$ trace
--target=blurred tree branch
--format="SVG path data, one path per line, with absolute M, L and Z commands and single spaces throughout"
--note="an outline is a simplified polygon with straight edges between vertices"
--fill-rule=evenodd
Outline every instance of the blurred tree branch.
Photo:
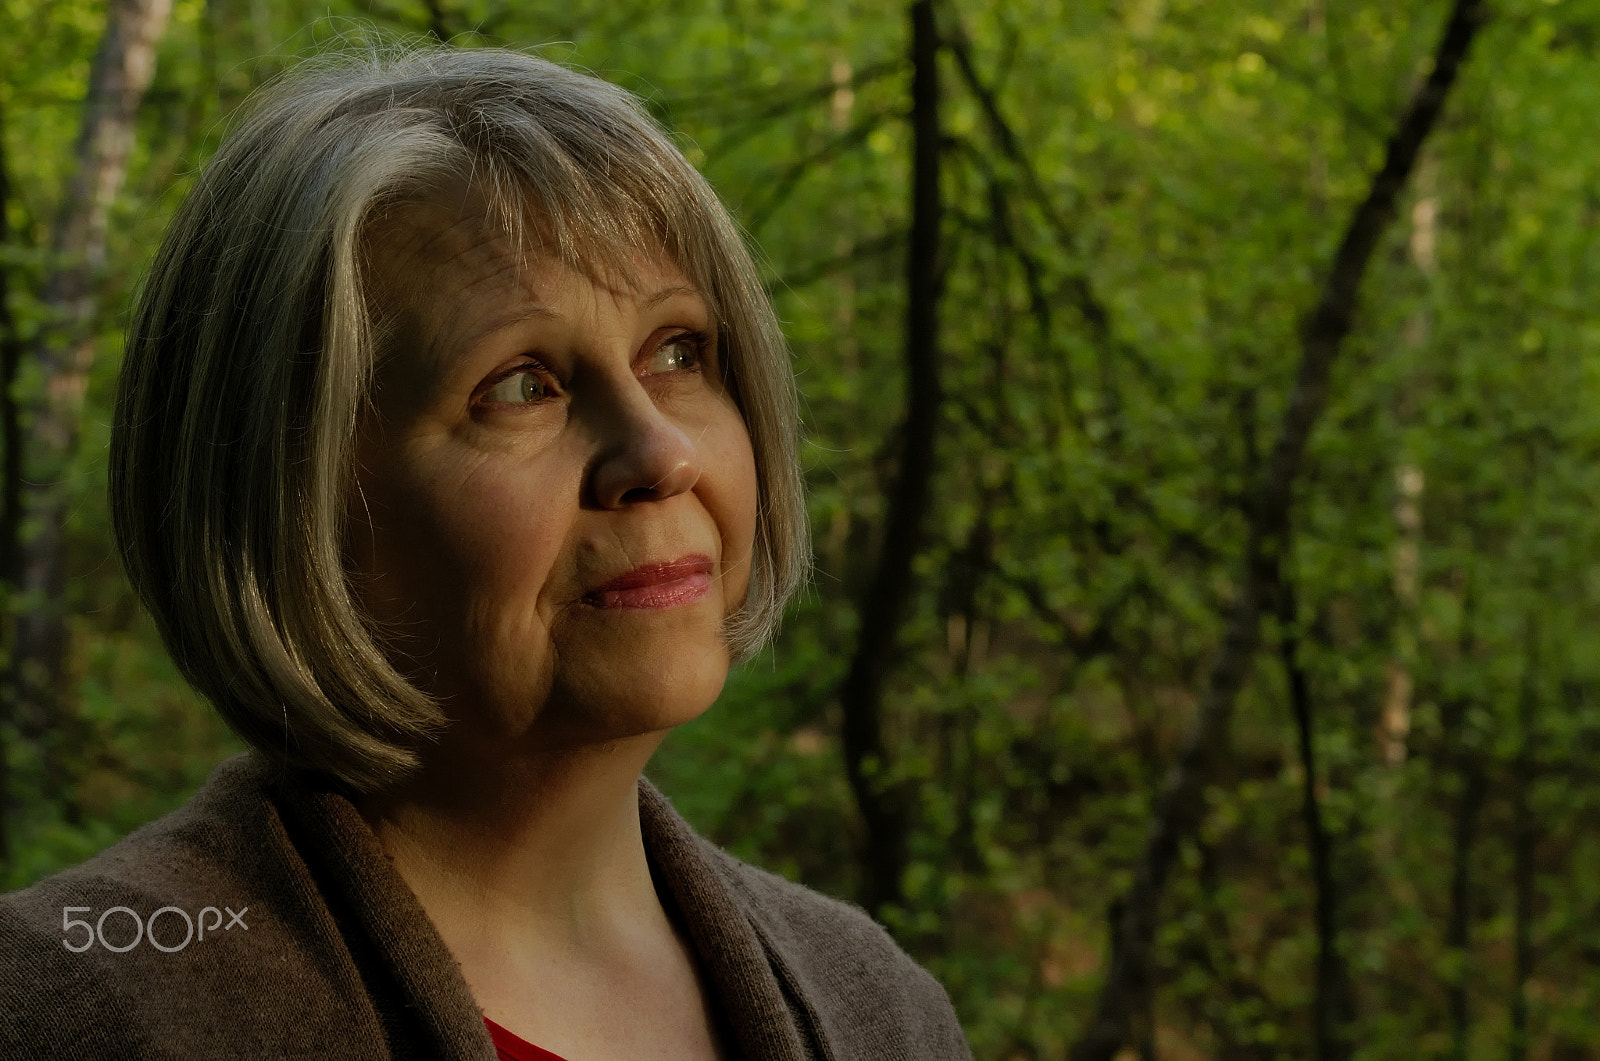
M 1023 149 L 1010 121 L 1005 117 L 996 95 L 980 76 L 972 58 L 970 45 L 958 20 L 951 16 L 947 43 L 965 83 L 979 105 L 996 146 L 1017 169 L 1025 191 L 1054 232 L 1062 249 L 1075 257 L 1077 249 L 1074 231 L 1045 188 L 1035 165 Z M 1102 355 L 1102 363 L 1112 353 L 1127 352 L 1115 335 L 1110 311 L 1096 289 L 1090 276 L 1080 268 L 1072 271 L 1062 279 L 1062 289 L 1083 320 Z M 1103 397 L 1111 404 L 1109 392 Z M 1114 412 L 1107 418 L 1116 420 Z
M 843 83 L 831 81 L 807 88 L 799 92 L 767 101 L 746 116 L 705 151 L 708 158 L 719 158 L 728 154 L 754 136 L 771 128 L 773 122 L 790 116 L 831 98 L 843 87 L 856 90 L 900 71 L 905 66 L 901 59 L 873 64 L 855 72 Z M 671 110 L 684 109 L 685 100 L 672 100 Z
M 885 120 L 885 115 L 869 115 L 848 129 L 828 139 L 824 144 L 799 158 L 774 180 L 768 193 L 755 205 L 745 211 L 747 229 L 754 235 L 760 231 L 810 171 L 864 142 Z
M 1208 677 L 1195 723 L 1156 800 L 1150 830 L 1132 884 L 1113 907 L 1109 966 L 1092 1019 L 1070 1051 L 1071 1061 L 1110 1061 L 1126 1041 L 1139 1001 L 1150 990 L 1150 957 L 1164 887 L 1182 845 L 1194 835 L 1204 817 L 1205 792 L 1226 751 L 1232 707 L 1247 676 L 1259 640 L 1262 605 L 1276 578 L 1289 521 L 1292 494 L 1307 441 L 1327 402 L 1329 373 L 1354 321 L 1360 285 L 1380 240 L 1395 215 L 1397 200 L 1413 170 L 1421 146 L 1432 131 L 1483 18 L 1482 0 L 1456 0 L 1436 49 L 1432 69 L 1415 92 L 1387 145 L 1384 162 L 1351 218 L 1303 332 L 1300 365 L 1275 445 L 1250 495 L 1242 577 L 1221 648 Z
M 861 240 L 840 253 L 787 270 L 782 275 L 771 278 L 765 285 L 770 296 L 783 289 L 799 289 L 826 278 L 862 262 L 885 256 L 904 247 L 906 239 L 905 233 L 896 231 Z

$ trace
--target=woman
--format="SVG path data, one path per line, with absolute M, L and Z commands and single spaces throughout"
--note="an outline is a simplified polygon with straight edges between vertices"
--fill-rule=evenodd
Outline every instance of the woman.
M 180 668 L 255 750 L 220 767 L 192 802 L 78 867 L 0 901 L 0 1057 L 459 1058 L 939 1058 L 969 1056 L 945 993 L 860 912 L 740 863 L 696 836 L 640 774 L 664 734 L 712 704 L 731 666 L 767 641 L 807 561 L 792 379 L 774 317 L 737 231 L 707 185 L 623 90 L 516 52 L 439 50 L 310 65 L 266 92 L 202 174 L 158 253 L 130 330 L 112 449 L 112 504 L 123 561 Z

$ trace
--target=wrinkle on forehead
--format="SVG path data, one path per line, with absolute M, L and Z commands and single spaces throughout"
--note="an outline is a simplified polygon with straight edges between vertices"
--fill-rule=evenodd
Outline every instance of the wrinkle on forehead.
M 487 225 L 483 216 L 445 210 L 430 202 L 397 206 L 370 228 L 367 247 L 370 296 L 378 326 L 378 362 L 387 364 L 399 350 L 426 354 L 429 361 L 437 358 L 436 332 L 441 322 L 437 307 L 454 301 L 463 312 L 480 303 L 473 294 L 489 285 L 502 290 L 504 299 L 518 303 L 533 301 L 535 296 L 526 284 L 522 261 L 507 239 Z
M 440 345 L 441 335 L 449 331 L 454 346 L 475 344 L 504 327 L 533 318 L 557 319 L 560 315 L 544 303 L 539 284 L 551 275 L 550 267 L 572 266 L 550 252 L 546 239 L 534 245 L 508 231 L 479 195 L 441 195 L 395 204 L 369 223 L 366 240 L 369 286 L 376 327 L 378 368 L 390 363 L 401 350 L 418 359 L 402 371 L 432 375 L 446 368 L 448 356 Z M 654 252 L 632 251 L 627 264 L 603 260 L 574 270 L 591 284 L 595 295 L 623 301 L 639 298 L 645 311 L 677 295 L 692 295 L 711 308 L 705 294 L 684 277 L 662 246 Z M 681 279 L 644 296 L 644 287 L 665 275 Z M 521 229 L 526 235 L 538 232 L 535 218 Z

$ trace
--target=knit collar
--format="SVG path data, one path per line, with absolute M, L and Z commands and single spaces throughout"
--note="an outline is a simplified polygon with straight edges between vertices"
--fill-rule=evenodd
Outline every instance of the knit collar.
M 342 788 L 329 777 L 279 771 L 257 752 L 246 757 L 281 810 L 292 839 L 336 916 L 360 968 L 360 951 L 374 949 L 378 969 L 362 969 L 364 982 L 391 1040 L 420 1034 L 434 1045 L 420 1054 L 462 1061 L 490 1061 L 495 1055 L 480 1011 L 455 960 L 422 907 Z M 655 881 L 682 921 L 732 1040 L 726 1045 L 748 1061 L 806 1061 L 828 1051 L 818 1041 L 818 1024 L 795 978 L 786 967 L 749 896 L 726 867 L 727 857 L 697 835 L 653 785 L 641 778 L 639 789 L 641 831 Z

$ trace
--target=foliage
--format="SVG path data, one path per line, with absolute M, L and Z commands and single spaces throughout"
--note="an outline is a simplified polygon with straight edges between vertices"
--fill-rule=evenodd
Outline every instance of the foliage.
M 1141 849 L 1153 794 L 1193 713 L 1240 567 L 1243 490 L 1272 441 L 1315 287 L 1437 32 L 1444 4 L 1308 0 L 1049 2 L 942 6 L 941 26 L 968 41 L 978 92 L 947 53 L 942 121 L 947 137 L 940 475 L 890 692 L 890 772 L 918 792 L 904 907 L 890 912 L 892 929 L 949 987 L 979 1058 L 1061 1057 L 1088 1017 L 1104 964 L 1105 916 Z M 1600 1006 L 1600 790 L 1592 764 L 1600 747 L 1600 522 L 1600 318 L 1592 308 L 1600 179 L 1600 2 L 1504 0 L 1473 54 L 1374 272 L 1295 499 L 1289 575 L 1299 601 L 1291 632 L 1315 707 L 1318 794 L 1331 843 L 1358 1058 L 1515 1054 L 1517 998 L 1537 1056 L 1588 1057 Z M 534 44 L 641 92 L 760 242 L 803 388 L 817 575 L 774 649 L 734 676 L 715 711 L 671 737 L 651 771 L 694 823 L 739 854 L 838 895 L 858 894 L 860 825 L 840 759 L 837 701 L 897 456 L 909 141 L 903 11 L 849 0 L 827 2 L 512 5 L 496 0 L 250 5 L 182 0 L 163 50 L 118 219 L 84 445 L 71 472 L 74 644 L 71 799 L 43 802 L 31 750 L 3 728 L 10 767 L 11 887 L 73 862 L 180 801 L 235 743 L 182 686 L 121 581 L 107 535 L 102 458 L 119 320 L 146 251 L 245 91 L 340 33 L 444 32 L 459 44 Z M 1264 647 L 1234 721 L 1228 766 L 1163 907 L 1149 1035 L 1167 1057 L 1311 1055 L 1315 899 L 1299 802 L 1303 773 L 1282 659 Z M 1 100 L 14 241 L 0 249 L 18 330 L 37 326 L 32 297 L 102 16 L 87 0 L 38 5 L 0 1 Z

